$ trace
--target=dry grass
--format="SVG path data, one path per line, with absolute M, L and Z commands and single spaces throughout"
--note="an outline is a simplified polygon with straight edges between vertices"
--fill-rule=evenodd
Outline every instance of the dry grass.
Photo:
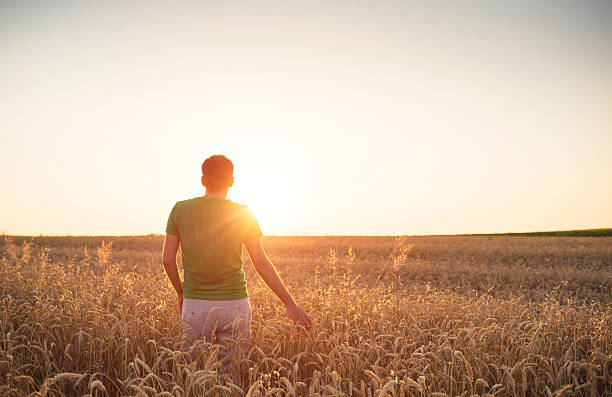
M 180 325 L 174 297 L 160 265 L 161 237 L 0 238 L 0 394 L 4 396 L 50 395 L 135 395 L 139 396 L 226 395 L 472 396 L 534 396 L 612 396 L 612 238 L 480 236 L 474 237 L 421 237 L 398 239 L 387 237 L 268 237 L 265 244 L 294 295 L 317 322 L 310 334 L 288 325 L 282 306 L 247 264 L 248 283 L 253 309 L 252 340 L 254 344 L 243 361 L 234 364 L 234 377 L 222 381 L 217 374 L 216 345 L 198 344 L 199 359 L 190 364 L 181 350 Z

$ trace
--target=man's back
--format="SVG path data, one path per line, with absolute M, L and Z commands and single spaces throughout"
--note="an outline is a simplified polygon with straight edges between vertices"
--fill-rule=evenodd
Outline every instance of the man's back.
M 185 272 L 183 288 L 183 298 L 209 300 L 234 300 L 248 297 L 241 256 L 243 241 L 259 237 L 262 233 L 254 216 L 246 207 L 225 199 L 216 197 L 197 197 L 192 199 L 177 202 L 168 219 L 166 233 L 180 237 L 181 244 L 182 259 Z

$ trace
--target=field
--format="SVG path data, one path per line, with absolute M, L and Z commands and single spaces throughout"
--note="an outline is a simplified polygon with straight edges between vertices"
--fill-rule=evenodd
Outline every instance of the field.
M 232 379 L 217 376 L 216 345 L 198 343 L 198 362 L 189 362 L 181 347 L 180 321 L 174 295 L 161 266 L 162 237 L 44 237 L 28 238 L 3 236 L 0 243 L 0 396 L 54 395 L 221 396 L 297 395 L 345 396 L 612 396 L 612 237 L 445 236 L 441 237 L 265 237 L 265 245 L 291 292 L 317 324 L 308 333 L 290 324 L 280 303 L 258 277 L 248 262 L 245 266 L 253 311 L 252 346 L 243 360 L 234 363 Z

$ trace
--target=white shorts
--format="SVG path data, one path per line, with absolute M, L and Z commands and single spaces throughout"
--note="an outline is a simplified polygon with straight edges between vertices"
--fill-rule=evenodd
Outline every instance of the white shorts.
M 234 354 L 239 350 L 246 351 L 250 340 L 251 306 L 248 298 L 236 300 L 205 300 L 184 298 L 182 310 L 183 332 L 185 336 L 184 349 L 188 352 L 197 338 L 201 338 L 208 342 L 219 344 L 225 346 L 219 350 L 219 358 L 223 361 L 224 370 L 229 369 L 229 356 Z M 235 340 L 237 344 L 225 339 Z

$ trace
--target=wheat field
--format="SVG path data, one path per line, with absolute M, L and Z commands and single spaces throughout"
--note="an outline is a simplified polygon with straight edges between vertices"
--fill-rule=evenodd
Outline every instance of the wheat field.
M 180 324 L 175 295 L 165 276 L 161 262 L 162 237 L 18 237 L 0 236 L 0 395 L 5 396 L 119 395 L 142 396 L 585 396 L 612 396 L 612 237 L 576 237 L 452 236 L 442 237 L 265 237 L 265 246 L 291 292 L 316 323 L 309 333 L 290 323 L 279 300 L 264 286 L 245 256 L 248 287 L 253 308 L 252 347 L 232 363 L 233 375 L 218 375 L 217 346 L 203 341 L 196 343 L 197 361 L 190 361 L 182 348 Z

